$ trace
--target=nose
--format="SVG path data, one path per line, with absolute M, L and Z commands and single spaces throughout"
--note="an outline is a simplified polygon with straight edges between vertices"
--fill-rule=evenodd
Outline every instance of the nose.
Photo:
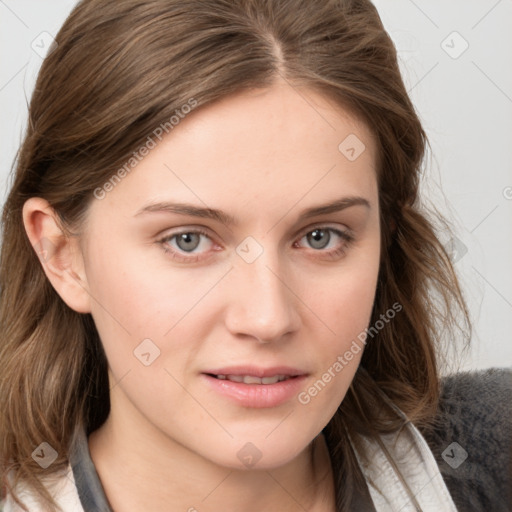
M 278 257 L 272 257 L 267 250 L 251 264 L 242 260 L 237 262 L 229 277 L 232 290 L 230 294 L 230 301 L 226 315 L 226 325 L 229 331 L 235 336 L 244 336 L 256 339 L 261 343 L 269 343 L 278 341 L 288 334 L 295 332 L 300 327 L 300 316 L 297 307 L 300 303 L 289 275 L 280 269 Z

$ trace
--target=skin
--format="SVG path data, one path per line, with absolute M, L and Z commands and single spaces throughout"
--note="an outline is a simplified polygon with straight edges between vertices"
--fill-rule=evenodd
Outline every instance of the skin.
M 211 389 L 200 375 L 203 370 L 244 363 L 265 367 L 287 364 L 308 373 L 301 391 L 309 389 L 346 352 L 357 335 L 368 326 L 377 283 L 380 241 L 378 191 L 375 171 L 376 147 L 371 133 L 363 123 L 315 92 L 278 82 L 269 89 L 241 93 L 192 112 L 102 200 L 93 200 L 79 237 L 66 238 L 59 229 L 55 214 L 44 199 L 32 198 L 25 204 L 23 216 L 28 236 L 35 246 L 44 237 L 53 243 L 53 253 L 43 266 L 54 288 L 71 308 L 93 316 L 110 364 L 111 413 L 105 424 L 90 436 L 88 447 L 110 503 L 115 510 L 248 511 L 335 510 L 332 471 L 322 431 L 345 396 L 361 358 L 361 350 L 306 406 L 295 397 L 277 407 L 257 408 L 245 407 Z M 219 209 L 239 219 L 232 227 L 215 220 L 163 212 L 135 215 L 144 205 L 164 201 L 176 201 Z M 349 196 L 363 196 L 369 203 L 299 221 L 302 210 Z M 161 353 L 148 367 L 133 356 L 137 345 L 149 337 Z M 356 134 L 367 148 L 352 162 L 337 147 L 349 134 Z M 208 236 L 192 239 L 188 254 L 176 238 L 160 243 L 163 237 L 200 228 L 207 230 Z M 250 264 L 235 250 L 250 235 L 264 251 Z M 252 467 L 244 466 L 236 454 L 248 443 L 253 443 L 262 458 Z M 354 240 L 348 244 L 333 232 L 325 231 L 317 243 L 307 234 L 322 226 L 353 233 Z M 181 254 L 176 260 L 163 247 Z M 326 254 L 342 248 L 337 257 Z

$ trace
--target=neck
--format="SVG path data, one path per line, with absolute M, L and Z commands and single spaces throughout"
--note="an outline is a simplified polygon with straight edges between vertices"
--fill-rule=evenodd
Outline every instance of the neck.
M 105 424 L 89 436 L 89 447 L 91 456 L 112 509 L 121 512 L 133 510 L 151 510 L 155 512 L 173 510 L 193 512 L 205 512 L 222 510 L 226 512 L 255 512 L 263 510 L 270 512 L 286 512 L 307 510 L 313 512 L 331 512 L 335 510 L 334 486 L 329 455 L 322 433 L 294 459 L 283 466 L 271 469 L 240 470 L 219 466 L 170 439 L 157 428 L 120 419 L 112 410 Z

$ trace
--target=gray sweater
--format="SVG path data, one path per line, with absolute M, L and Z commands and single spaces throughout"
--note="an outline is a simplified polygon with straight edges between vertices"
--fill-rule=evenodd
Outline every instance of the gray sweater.
M 492 369 L 484 371 L 462 373 L 442 379 L 442 392 L 437 423 L 433 432 L 424 434 L 438 464 L 440 471 L 458 509 L 462 512 L 506 512 L 512 510 L 512 369 Z M 455 441 L 464 451 L 455 446 L 455 450 L 448 448 Z M 459 466 L 458 464 L 465 456 L 464 450 L 468 456 Z

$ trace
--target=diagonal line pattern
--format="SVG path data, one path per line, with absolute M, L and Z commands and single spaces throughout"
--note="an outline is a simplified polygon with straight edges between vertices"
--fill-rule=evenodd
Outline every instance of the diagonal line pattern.
M 112 391 L 126 376 L 131 370 L 132 369 L 130 369 L 126 371 L 125 374 L 122 375 L 120 379 L 119 379 L 110 387 L 109 391 Z
M 409 93 L 425 79 L 427 75 L 428 75 L 439 65 L 439 61 L 438 61 L 413 85 L 407 92 Z
M 202 500 L 203 503 L 216 489 L 222 485 L 233 472 L 234 471 L 229 471 L 229 473 L 218 483 Z
M 473 29 L 485 19 L 490 13 L 492 11 L 497 7 L 497 5 L 501 3 L 502 1 L 503 0 L 498 0 L 479 20 L 470 28 Z
M 0 87 L 0 91 L 1 91 L 19 75 L 28 65 L 28 63 L 26 63 L 23 67 L 12 76 L 5 84 Z
M 0 0 L 0 3 L 6 7 L 27 29 L 29 29 L 29 27 L 9 6 L 2 0 Z
M 485 73 L 474 61 L 471 61 L 474 66 L 494 85 L 510 102 L 512 102 L 512 98 L 502 89 L 498 86 L 496 82 Z
M 168 370 L 164 368 L 164 369 L 173 380 L 192 398 L 210 417 L 232 438 L 234 437 L 212 414 L 189 392 Z
M 440 29 L 439 28 L 439 27 L 426 13 L 426 12 L 421 9 L 413 0 L 409 0 L 409 2 L 415 6 L 436 28 Z
M 505 298 L 503 294 L 494 287 L 474 266 L 472 266 L 473 270 L 493 289 L 508 305 L 512 307 L 512 303 L 506 298 Z
M 489 217 L 496 209 L 497 209 L 499 205 L 496 205 L 479 223 L 469 232 L 472 233 Z
M 294 411 L 293 409 L 275 426 L 269 433 L 265 438 L 267 438 L 283 423 Z

